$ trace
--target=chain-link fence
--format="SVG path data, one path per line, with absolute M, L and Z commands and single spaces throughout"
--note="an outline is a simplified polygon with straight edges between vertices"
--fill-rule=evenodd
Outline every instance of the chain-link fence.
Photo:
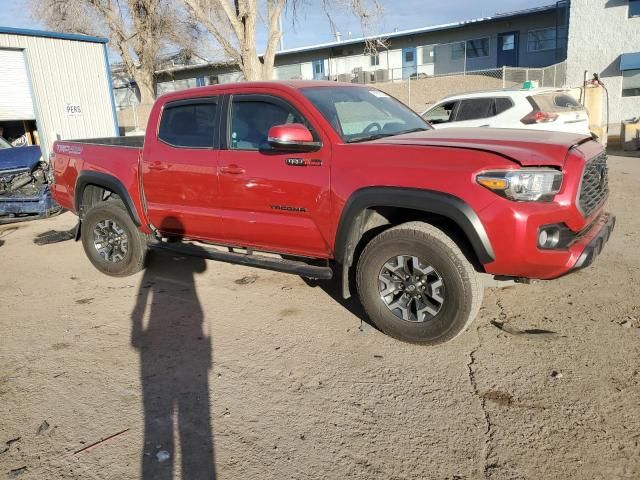
M 564 87 L 566 82 L 566 61 L 557 64 L 541 68 L 506 67 L 489 69 L 471 70 L 449 73 L 438 73 L 414 66 L 405 68 L 379 69 L 368 71 L 357 68 L 350 73 L 335 75 L 323 79 L 360 84 L 370 84 L 395 97 L 420 113 L 446 96 L 476 91 L 515 88 L 528 81 L 537 82 L 539 87 Z M 118 109 L 118 117 L 121 130 L 127 133 L 145 131 L 151 105 L 133 104 Z M 192 86 L 186 81 L 168 82 L 158 86 L 162 93 Z M 293 79 L 307 79 L 308 75 L 293 75 L 295 72 L 288 70 L 287 77 Z M 295 64 L 297 73 L 301 66 Z M 279 76 L 284 77 L 282 69 Z
M 351 83 L 364 83 L 371 84 L 397 98 L 415 110 L 420 112 L 447 96 L 477 91 L 515 88 L 521 86 L 528 81 L 536 82 L 541 87 L 564 87 L 566 80 L 566 63 L 562 62 L 548 67 L 538 68 L 507 67 L 434 75 L 421 74 L 413 71 L 407 78 L 402 79 L 402 73 L 407 77 L 406 72 L 395 72 L 390 72 L 390 81 L 378 81 L 374 78 L 369 78 L 364 82 L 360 82 L 361 76 L 353 79 Z

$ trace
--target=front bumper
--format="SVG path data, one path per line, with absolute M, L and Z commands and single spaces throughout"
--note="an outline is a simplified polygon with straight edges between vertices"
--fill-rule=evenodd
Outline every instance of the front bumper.
M 610 235 L 615 223 L 615 217 L 611 214 L 601 211 L 595 214 L 583 225 L 572 226 L 574 237 L 566 248 L 542 249 L 537 246 L 538 229 L 543 225 L 560 224 L 569 224 L 567 210 L 550 205 L 545 213 L 544 208 L 536 209 L 528 205 L 520 205 L 516 212 L 500 210 L 495 211 L 487 229 L 495 254 L 495 261 L 484 265 L 486 272 L 496 275 L 545 280 L 556 278 L 575 270 L 590 265 L 602 250 Z M 529 207 L 533 211 L 525 211 Z
M 30 195 L 14 192 L 12 195 L 0 196 L 0 216 L 34 215 L 40 217 L 44 217 L 48 216 L 53 212 L 57 212 L 60 208 L 55 202 L 47 185 L 41 187 L 34 193 Z
M 605 212 L 598 221 L 598 227 L 596 232 L 584 249 L 572 269 L 575 270 L 587 267 L 592 264 L 603 249 L 615 227 L 616 219 L 614 215 Z

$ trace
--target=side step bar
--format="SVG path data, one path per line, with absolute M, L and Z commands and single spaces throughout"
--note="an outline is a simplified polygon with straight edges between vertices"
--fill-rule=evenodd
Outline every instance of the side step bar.
M 199 257 L 212 260 L 235 264 L 245 265 L 259 268 L 293 274 L 308 278 L 330 280 L 333 275 L 333 270 L 329 267 L 314 266 L 301 261 L 282 259 L 250 254 L 230 252 L 226 252 L 210 248 L 201 247 L 186 243 L 169 243 L 161 242 L 148 245 L 150 249 L 166 251 L 182 255 Z

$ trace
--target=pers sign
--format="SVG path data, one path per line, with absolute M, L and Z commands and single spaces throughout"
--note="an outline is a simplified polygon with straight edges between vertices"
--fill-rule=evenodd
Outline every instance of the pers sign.
M 82 115 L 82 111 L 80 105 L 78 104 L 67 103 L 66 106 L 65 112 L 67 116 L 80 116 Z

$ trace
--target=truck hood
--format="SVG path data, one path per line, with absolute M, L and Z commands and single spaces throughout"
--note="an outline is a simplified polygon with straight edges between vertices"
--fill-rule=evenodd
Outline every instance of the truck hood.
M 523 166 L 548 166 L 563 167 L 568 150 L 572 147 L 590 140 L 589 136 L 561 132 L 515 129 L 475 128 L 448 128 L 444 129 L 417 132 L 374 140 L 370 144 L 382 144 L 441 147 L 470 149 L 491 152 L 507 158 Z
M 41 158 L 41 150 L 39 146 L 26 146 L 22 147 L 0 149 L 0 173 L 4 171 L 32 171 L 38 164 Z

